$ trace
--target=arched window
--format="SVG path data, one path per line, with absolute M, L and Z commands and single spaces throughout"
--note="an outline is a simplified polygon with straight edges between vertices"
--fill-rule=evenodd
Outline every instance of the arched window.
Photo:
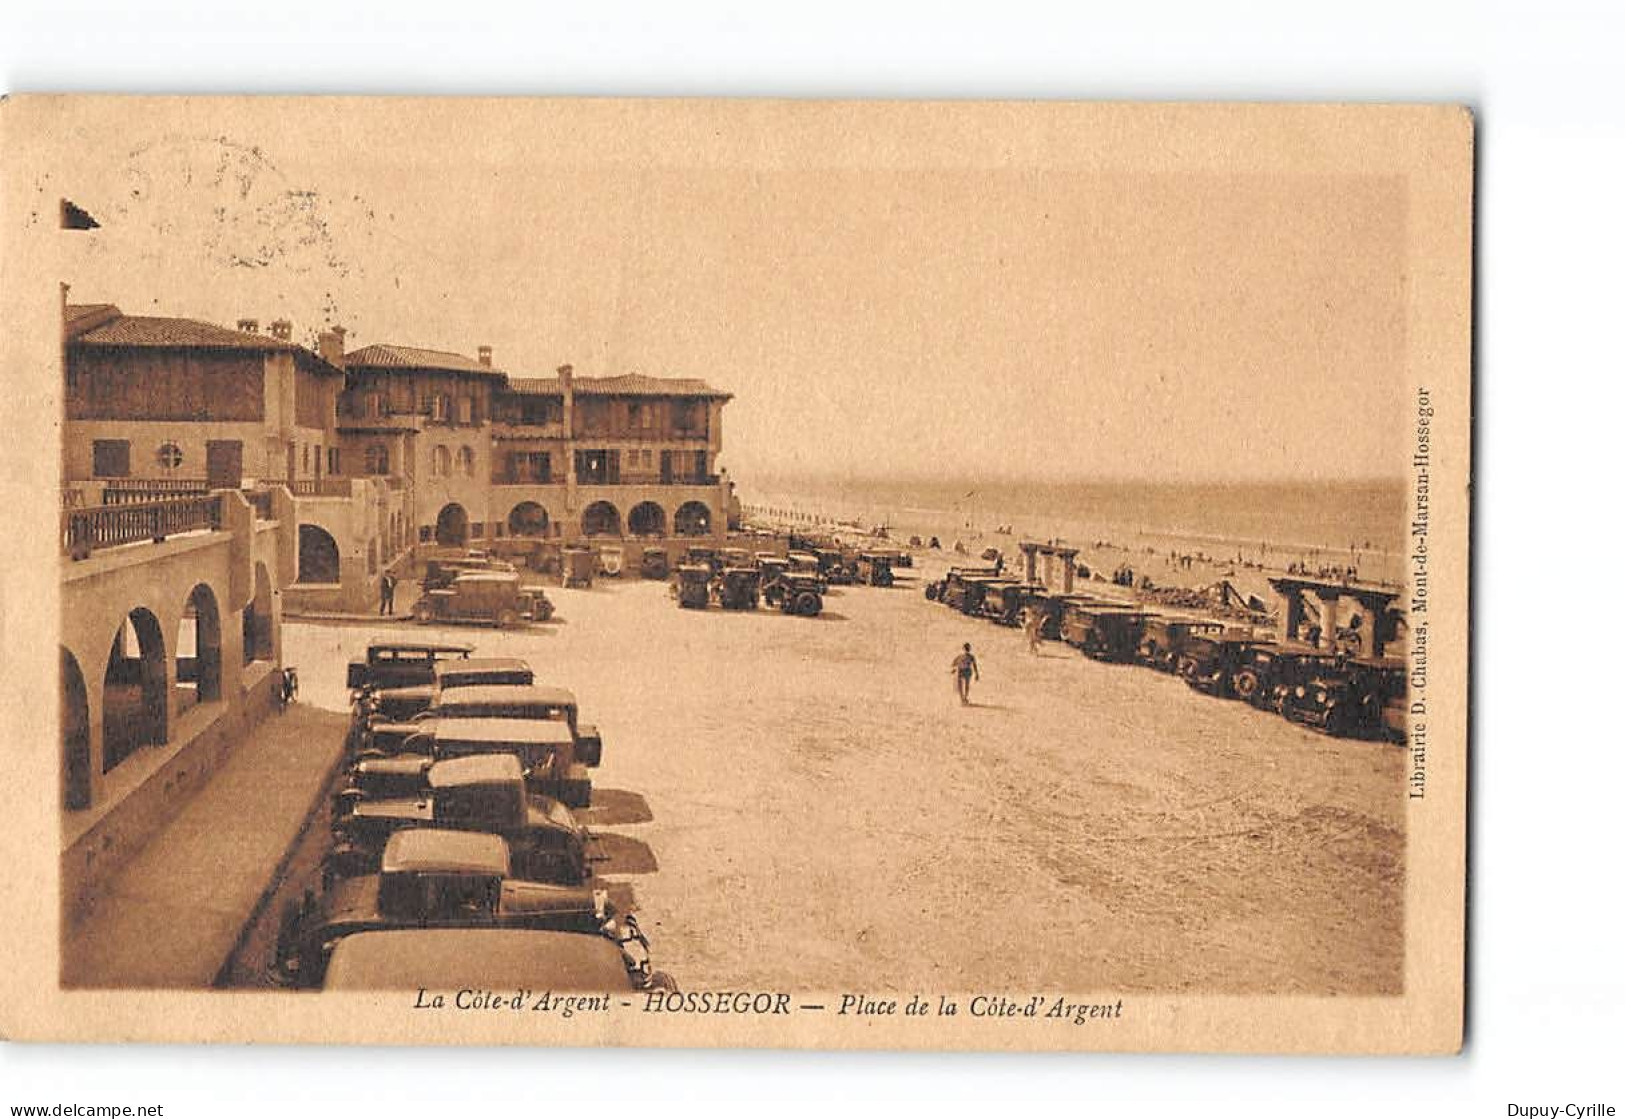
M 659 537 L 665 535 L 666 516 L 661 506 L 653 502 L 642 502 L 631 509 L 628 518 L 628 528 L 631 535 L 642 537 Z
M 621 532 L 620 513 L 612 503 L 599 501 L 589 505 L 584 511 L 582 517 L 582 533 L 586 536 L 619 536 Z
M 507 526 L 510 535 L 518 537 L 546 536 L 549 520 L 548 515 L 542 506 L 533 502 L 521 502 L 515 506 L 509 514 Z
M 451 457 L 449 448 L 444 445 L 438 445 L 434 448 L 433 455 L 432 471 L 435 476 L 443 477 L 449 475 Z
M 365 453 L 365 472 L 370 475 L 384 475 L 389 473 L 389 451 L 387 446 L 381 443 L 375 443 L 367 446 Z
M 682 536 L 707 536 L 711 530 L 711 512 L 708 506 L 701 502 L 691 501 L 680 506 L 674 515 L 674 526 L 676 534 Z
M 469 445 L 464 445 L 458 451 L 457 458 L 458 472 L 464 476 L 472 476 L 474 472 L 475 455 L 473 450 Z
M 333 537 L 324 529 L 317 525 L 300 524 L 298 537 L 299 555 L 297 582 L 332 584 L 340 582 L 340 560 L 338 547 Z

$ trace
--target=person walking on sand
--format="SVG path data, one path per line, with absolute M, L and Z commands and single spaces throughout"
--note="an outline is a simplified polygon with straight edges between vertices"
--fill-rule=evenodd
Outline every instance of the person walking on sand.
M 380 581 L 380 597 L 379 612 L 380 616 L 394 614 L 394 594 L 396 581 L 392 574 L 385 572 Z
M 970 643 L 965 643 L 961 654 L 953 660 L 950 671 L 955 676 L 957 693 L 962 705 L 970 705 L 969 691 L 972 678 L 979 679 L 979 669 L 975 658 L 972 653 Z

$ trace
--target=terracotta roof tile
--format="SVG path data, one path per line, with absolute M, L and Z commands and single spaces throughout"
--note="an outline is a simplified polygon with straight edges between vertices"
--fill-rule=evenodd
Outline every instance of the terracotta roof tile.
M 377 344 L 346 354 L 346 368 L 384 368 L 440 370 L 502 376 L 502 371 L 457 353 L 390 344 Z

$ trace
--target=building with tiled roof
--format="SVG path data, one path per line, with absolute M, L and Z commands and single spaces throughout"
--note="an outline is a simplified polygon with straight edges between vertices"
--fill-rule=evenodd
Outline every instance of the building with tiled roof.
M 248 319 L 234 329 L 187 318 L 125 315 L 112 303 L 64 307 L 65 412 L 64 473 L 66 479 L 112 483 L 133 479 L 231 489 L 256 480 L 300 481 L 341 473 L 337 459 L 336 400 L 343 383 L 342 370 L 321 355 L 291 341 L 291 323 L 279 320 L 264 334 Z M 328 335 L 322 342 L 332 358 L 343 352 Z
M 477 356 L 380 343 L 345 354 L 347 386 L 338 406 L 346 459 L 364 473 L 401 478 L 411 489 L 418 514 L 417 543 L 456 546 L 505 540 L 504 549 L 588 539 L 677 553 L 696 538 L 719 538 L 726 530 L 728 488 L 719 471 L 721 408 L 732 396 L 696 378 L 664 378 L 635 373 L 602 377 L 576 377 L 568 365 L 546 378 L 508 376 L 493 364 L 490 347 L 480 347 Z

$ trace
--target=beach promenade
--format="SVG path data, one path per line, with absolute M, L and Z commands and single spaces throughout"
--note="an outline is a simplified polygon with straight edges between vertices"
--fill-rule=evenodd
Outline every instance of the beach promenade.
M 486 654 L 524 656 L 544 682 L 572 688 L 606 743 L 595 795 L 646 801 L 648 820 L 614 828 L 648 845 L 653 871 L 629 879 L 659 962 L 687 989 L 951 990 L 966 976 L 991 989 L 1384 995 L 1402 988 L 1405 801 L 1403 752 L 1379 743 L 1326 738 L 1246 705 L 1209 698 L 1148 669 L 1096 663 L 1055 642 L 1033 657 L 1021 635 L 927 603 L 920 589 L 948 560 L 929 557 L 894 588 L 834 588 L 820 618 L 676 609 L 663 582 L 607 581 L 589 590 L 552 590 L 558 620 L 521 631 L 447 630 Z M 344 663 L 375 629 L 290 623 L 284 638 L 307 702 L 344 710 Z M 948 664 L 964 641 L 973 643 L 983 671 L 967 709 L 956 702 Z M 437 631 L 398 622 L 375 630 L 420 639 Z

